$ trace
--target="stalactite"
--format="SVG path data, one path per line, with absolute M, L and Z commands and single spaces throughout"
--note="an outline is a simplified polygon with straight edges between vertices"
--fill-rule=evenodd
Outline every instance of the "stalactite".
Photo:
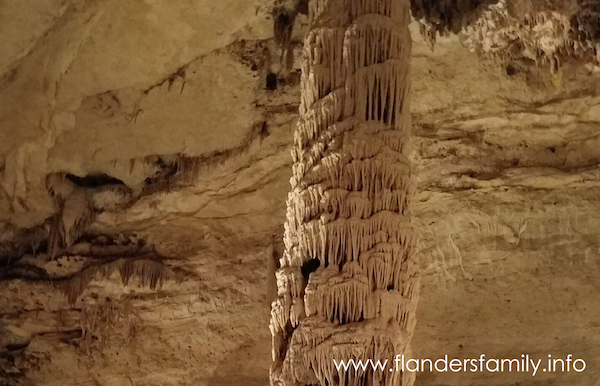
M 121 321 L 128 322 L 131 312 L 131 299 L 127 297 L 119 302 L 113 301 L 109 298 L 90 304 L 86 304 L 82 306 L 81 313 L 78 324 L 81 329 L 82 333 L 80 346 L 85 352 L 89 353 L 93 347 L 97 347 L 101 351 L 105 346 L 109 338 L 115 331 Z M 131 330 L 132 324 L 128 323 Z
M 119 271 L 123 285 L 128 285 L 132 277 L 133 278 L 137 278 L 141 286 L 148 287 L 153 290 L 158 287 L 162 287 L 165 282 L 172 279 L 176 279 L 176 275 L 162 262 L 148 259 L 132 260 L 122 259 L 120 263 Z
M 64 230 L 64 243 L 65 247 L 69 247 L 78 239 L 85 228 L 91 223 L 94 218 L 94 214 L 91 208 L 89 198 L 85 191 L 77 190 L 65 199 L 61 213 L 62 221 L 62 226 Z
M 569 57 L 575 58 L 581 63 L 590 64 L 596 67 L 600 65 L 600 26 L 598 19 L 600 8 L 595 1 L 575 0 L 527 3 L 515 0 L 500 0 L 485 9 L 480 16 L 461 32 L 461 42 L 471 50 L 483 53 L 501 61 L 527 58 L 539 65 L 549 67 L 552 73 L 558 75 L 562 65 Z
M 418 286 L 417 264 L 415 258 L 416 241 L 412 231 L 409 204 L 416 185 L 408 157 L 410 132 L 409 89 L 409 64 L 411 41 L 408 29 L 409 17 L 408 0 L 312 0 L 309 6 L 310 30 L 305 39 L 302 69 L 300 118 L 294 135 L 292 188 L 287 198 L 287 216 L 283 236 L 285 248 L 277 273 L 278 297 L 272 304 L 270 328 L 273 338 L 271 384 L 280 386 L 321 385 L 335 386 L 384 385 L 412 385 L 413 374 L 380 372 L 338 373 L 331 359 L 385 359 L 397 354 L 407 354 L 414 326 Z M 316 269 L 301 272 L 304 266 L 317 260 Z
M 92 207 L 91 200 L 91 196 L 88 191 L 77 186 L 72 182 L 65 178 L 65 175 L 61 173 L 54 173 L 47 176 L 46 185 L 50 195 L 54 198 L 58 211 L 55 215 L 52 222 L 48 238 L 48 255 L 51 259 L 55 258 L 61 249 L 70 246 L 80 237 L 82 233 L 94 219 L 96 215 Z
M 74 305 L 87 288 L 92 281 L 100 279 L 107 279 L 116 271 L 118 271 L 123 285 L 128 285 L 133 278 L 137 279 L 140 286 L 148 287 L 153 290 L 164 285 L 165 282 L 172 280 L 177 283 L 181 283 L 181 278 L 161 261 L 150 259 L 128 259 L 122 258 L 103 264 L 92 264 L 87 267 L 70 279 L 58 282 L 58 287 L 68 300 L 69 304 Z

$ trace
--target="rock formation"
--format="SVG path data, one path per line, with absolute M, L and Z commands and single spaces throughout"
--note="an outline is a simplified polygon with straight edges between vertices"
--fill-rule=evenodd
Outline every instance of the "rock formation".
M 407 1 L 360 1 L 338 0 L 334 1 L 312 1 L 309 6 L 309 30 L 305 39 L 301 84 L 300 116 L 294 136 L 293 167 L 284 238 L 285 250 L 277 276 L 279 298 L 273 303 L 270 326 L 273 339 L 271 385 L 361 385 L 373 382 L 383 385 L 413 385 L 414 374 L 367 371 L 363 373 L 337 372 L 332 360 L 383 359 L 410 353 L 410 340 L 413 334 L 418 293 L 417 263 L 414 254 L 416 243 L 410 220 L 409 203 L 417 181 L 412 177 L 409 158 L 410 118 L 409 93 L 410 60 L 409 5 Z

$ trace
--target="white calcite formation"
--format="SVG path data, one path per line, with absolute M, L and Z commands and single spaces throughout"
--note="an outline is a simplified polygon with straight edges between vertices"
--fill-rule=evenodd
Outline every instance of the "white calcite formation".
M 539 65 L 549 65 L 553 73 L 559 72 L 563 60 L 575 58 L 584 63 L 596 67 L 600 64 L 600 43 L 589 35 L 597 33 L 598 25 L 589 24 L 588 19 L 597 20 L 597 6 L 591 2 L 581 1 L 578 7 L 569 7 L 564 4 L 561 10 L 539 9 L 530 9 L 516 1 L 514 8 L 522 6 L 524 13 L 517 11 L 510 12 L 510 1 L 501 0 L 484 11 L 476 22 L 464 29 L 461 34 L 463 44 L 472 51 L 483 52 L 499 58 L 517 59 L 523 57 L 534 61 Z
M 292 188 L 287 201 L 287 219 L 284 236 L 285 250 L 277 272 L 278 298 L 272 304 L 270 328 L 273 338 L 271 385 L 411 385 L 414 379 L 412 374 L 386 371 L 338 372 L 332 360 L 386 359 L 398 354 L 408 354 L 410 341 L 415 324 L 415 311 L 419 288 L 415 255 L 415 238 L 411 228 L 409 204 L 415 185 L 408 157 L 411 122 L 409 107 L 409 68 L 411 45 L 409 30 L 409 2 L 393 0 L 333 1 L 312 1 L 309 12 L 310 30 L 305 39 L 300 116 L 294 139 Z

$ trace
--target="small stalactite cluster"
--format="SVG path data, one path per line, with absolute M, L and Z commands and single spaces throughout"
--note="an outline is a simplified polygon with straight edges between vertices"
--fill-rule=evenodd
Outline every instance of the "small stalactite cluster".
M 46 186 L 50 196 L 54 199 L 57 211 L 53 217 L 49 219 L 48 223 L 42 225 L 42 229 L 47 229 L 47 251 L 49 259 L 55 259 L 63 250 L 72 246 L 82 235 L 88 227 L 96 218 L 98 214 L 104 211 L 123 208 L 132 201 L 131 190 L 125 186 L 121 181 L 104 175 L 81 178 L 63 173 L 50 173 L 46 179 Z
M 128 286 L 132 279 L 137 279 L 140 286 L 149 288 L 154 290 L 163 286 L 165 282 L 172 280 L 179 284 L 182 280 L 177 274 L 161 261 L 150 259 L 141 259 L 121 258 L 108 263 L 100 264 L 92 264 L 77 274 L 67 280 L 58 283 L 58 287 L 68 300 L 69 304 L 74 305 L 87 288 L 91 282 L 95 280 L 109 278 L 115 271 L 119 272 L 120 277 L 123 285 Z
M 96 215 L 90 203 L 90 197 L 87 191 L 80 189 L 73 183 L 67 180 L 64 174 L 57 173 L 48 175 L 46 182 L 47 188 L 51 196 L 53 197 L 58 208 L 58 212 L 53 217 L 48 237 L 48 257 L 53 260 L 58 254 L 61 249 L 71 246 L 94 219 Z
M 600 5 L 597 1 L 581 0 L 551 1 L 533 1 L 501 0 L 486 9 L 476 21 L 465 27 L 460 34 L 462 43 L 472 51 L 484 53 L 502 61 L 527 59 L 539 66 L 549 67 L 552 74 L 559 76 L 562 65 L 571 59 L 589 66 L 600 67 Z
M 411 9 L 413 15 L 420 25 L 423 38 L 429 43 L 432 49 L 438 35 L 445 36 L 451 33 L 458 34 L 461 38 L 462 43 L 472 51 L 487 54 L 503 63 L 523 59 L 530 60 L 538 66 L 549 67 L 556 80 L 560 80 L 562 66 L 566 61 L 582 64 L 594 71 L 600 71 L 600 3 L 596 0 L 415 0 L 411 0 Z
M 80 348 L 87 353 L 91 352 L 93 348 L 97 348 L 102 351 L 109 339 L 122 324 L 127 326 L 127 334 L 125 338 L 127 340 L 131 339 L 131 330 L 135 328 L 135 324 L 131 322 L 130 318 L 132 315 L 132 303 L 130 297 L 126 297 L 121 301 L 114 301 L 109 298 L 102 299 L 93 303 L 87 304 L 82 307 L 80 317 L 78 321 L 78 326 L 81 330 Z
M 444 36 L 453 33 L 458 34 L 462 29 L 476 21 L 482 11 L 499 0 L 411 0 L 411 9 L 413 17 L 421 24 L 421 32 L 425 39 L 433 45 L 438 34 Z
M 275 43 L 281 48 L 281 62 L 285 63 L 286 56 L 291 53 L 293 63 L 293 51 L 287 52 L 289 51 L 292 38 L 292 34 L 296 13 L 296 9 L 287 9 L 284 7 L 279 7 L 274 10 L 274 24 L 273 28 Z
M 409 207 L 415 184 L 408 155 L 411 124 L 409 105 L 409 70 L 411 48 L 409 2 L 401 0 L 312 0 L 309 6 L 310 29 L 305 39 L 301 86 L 300 118 L 294 135 L 293 166 L 284 236 L 285 250 L 276 273 L 278 295 L 271 308 L 272 357 L 271 382 L 272 386 L 333 385 L 413 385 L 414 374 L 380 371 L 346 372 L 336 369 L 332 360 L 367 359 L 391 359 L 397 354 L 409 355 L 419 289 L 416 256 L 416 240 L 412 230 Z

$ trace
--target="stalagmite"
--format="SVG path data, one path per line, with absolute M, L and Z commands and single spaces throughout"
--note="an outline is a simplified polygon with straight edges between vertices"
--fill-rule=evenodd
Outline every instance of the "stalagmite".
M 409 2 L 405 0 L 312 0 L 309 9 L 310 30 L 305 40 L 301 85 L 302 91 L 300 117 L 294 137 L 292 156 L 294 162 L 284 235 L 285 250 L 276 273 L 278 298 L 272 303 L 270 328 L 273 338 L 271 384 L 279 386 L 324 385 L 333 386 L 386 385 L 413 385 L 414 374 L 383 371 L 337 372 L 332 359 L 390 359 L 397 354 L 410 355 L 410 341 L 415 323 L 415 312 L 419 289 L 415 251 L 416 241 L 412 232 L 409 207 L 415 184 L 408 156 L 411 124 L 409 106 L 409 64 L 411 45 L 409 30 Z

